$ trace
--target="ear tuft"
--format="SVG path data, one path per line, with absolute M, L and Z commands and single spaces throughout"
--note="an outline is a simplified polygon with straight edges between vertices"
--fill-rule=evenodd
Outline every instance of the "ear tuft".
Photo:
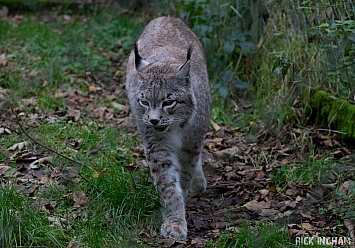
M 149 62 L 145 60 L 139 55 L 138 50 L 138 43 L 137 40 L 134 44 L 134 48 L 135 62 L 135 67 L 137 71 L 139 71 L 145 67 L 145 66 L 149 65 Z
M 190 69 L 190 60 L 192 51 L 192 47 L 190 44 L 187 53 L 187 58 L 186 62 L 179 67 L 179 72 L 178 70 L 177 76 L 180 78 L 187 78 L 189 77 Z
M 189 61 L 192 53 L 193 47 L 192 49 L 192 45 L 189 45 L 189 47 L 187 53 L 187 61 Z

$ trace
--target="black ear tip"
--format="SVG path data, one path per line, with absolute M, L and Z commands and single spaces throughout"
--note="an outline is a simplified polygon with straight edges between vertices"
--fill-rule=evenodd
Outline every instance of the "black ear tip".
M 187 53 L 187 60 L 190 60 L 191 55 L 193 48 L 192 50 L 192 45 L 189 45 L 189 47 Z
M 141 58 L 138 52 L 138 43 L 137 40 L 134 44 L 134 48 L 135 60 L 135 64 L 136 68 L 138 68 L 141 62 Z

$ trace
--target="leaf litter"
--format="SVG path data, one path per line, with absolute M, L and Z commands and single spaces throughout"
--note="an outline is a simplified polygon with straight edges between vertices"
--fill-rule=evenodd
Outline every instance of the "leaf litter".
M 216 240 L 219 234 L 225 230 L 239 233 L 238 227 L 245 218 L 252 223 L 261 220 L 269 220 L 282 225 L 287 224 L 288 232 L 291 237 L 323 235 L 330 236 L 335 233 L 339 235 L 354 237 L 354 224 L 352 220 L 345 220 L 343 228 L 339 228 L 339 219 L 326 213 L 322 213 L 319 209 L 331 209 L 333 205 L 330 192 L 340 185 L 339 191 L 348 194 L 349 182 L 355 180 L 349 172 L 346 176 L 348 180 L 341 183 L 340 174 L 326 179 L 318 185 L 289 181 L 283 189 L 274 182 L 275 173 L 283 167 L 296 168 L 302 162 L 312 159 L 316 161 L 327 155 L 340 161 L 354 163 L 353 147 L 342 143 L 337 133 L 332 133 L 312 125 L 302 128 L 286 126 L 279 130 L 271 128 L 260 133 L 254 141 L 247 139 L 249 133 L 236 128 L 226 127 L 211 120 L 212 129 L 207 135 L 204 146 L 203 157 L 204 168 L 208 184 L 207 191 L 203 194 L 191 197 L 186 203 L 186 210 L 189 232 L 186 242 L 160 238 L 157 230 L 151 229 L 145 230 L 139 238 L 140 242 L 151 246 L 162 247 L 204 247 L 207 242 Z M 79 123 L 85 125 L 80 119 L 92 120 L 102 125 L 108 125 L 114 128 L 125 128 L 131 132 L 136 132 L 125 96 L 124 85 L 124 62 L 118 62 L 113 77 L 116 81 L 111 85 L 105 84 L 89 72 L 85 75 L 71 75 L 74 81 L 86 87 L 85 92 L 78 86 L 64 84 L 58 87 L 58 91 L 53 93 L 53 98 L 63 100 L 65 108 L 44 114 L 38 107 L 37 97 L 22 99 L 22 107 L 31 107 L 32 113 L 22 112 L 19 107 L 15 109 L 19 116 L 29 118 L 28 122 L 22 124 L 26 127 L 34 127 L 41 125 L 39 119 L 55 122 L 58 117 L 65 117 L 68 123 Z M 62 166 L 53 167 L 53 157 L 40 150 L 36 150 L 26 141 L 21 141 L 0 150 L 6 153 L 8 161 L 0 161 L 0 175 L 3 181 L 14 181 L 18 186 L 41 210 L 50 214 L 49 221 L 55 225 L 69 221 L 57 214 L 58 202 L 48 201 L 35 196 L 35 191 L 45 191 L 51 184 L 65 189 L 68 180 L 80 182 L 78 170 Z M 10 91 L 0 87 L 1 124 L 0 135 L 11 135 L 20 133 L 15 117 L 3 103 Z M 90 204 L 85 192 L 78 191 L 61 197 L 72 199 L 73 207 L 82 208 Z M 74 137 L 67 140 L 67 151 L 74 152 L 80 148 L 82 140 Z M 2 52 L 0 56 L 0 65 L 11 70 L 13 65 L 8 61 L 9 56 Z M 127 164 L 127 169 L 139 167 L 148 170 L 144 161 L 141 165 Z M 136 157 L 143 158 L 143 149 L 139 148 L 133 151 Z M 22 16 L 15 16 L 10 19 L 14 23 L 21 23 Z M 38 73 L 34 71 L 30 71 L 23 77 L 34 77 Z M 351 164 L 344 169 L 354 173 L 354 168 Z M 103 104 L 101 99 L 108 99 L 111 104 Z M 316 154 L 310 155 L 305 151 L 316 150 Z M 105 173 L 104 169 L 93 174 Z M 42 85 L 47 88 L 45 80 Z

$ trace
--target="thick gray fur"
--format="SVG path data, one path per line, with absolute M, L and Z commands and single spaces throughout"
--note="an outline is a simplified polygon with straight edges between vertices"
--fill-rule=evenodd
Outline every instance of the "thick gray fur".
M 179 19 L 168 17 L 161 17 L 151 21 L 146 27 L 135 45 L 134 49 L 130 55 L 127 68 L 126 88 L 131 109 L 137 124 L 139 132 L 143 139 L 146 158 L 154 182 L 160 194 L 164 206 L 162 214 L 164 222 L 161 228 L 161 236 L 170 237 L 181 240 L 187 239 L 187 225 L 185 215 L 185 200 L 188 194 L 203 193 L 206 189 L 206 180 L 202 168 L 202 160 L 201 156 L 205 135 L 209 126 L 210 112 L 210 90 L 204 54 L 201 44 L 195 34 Z

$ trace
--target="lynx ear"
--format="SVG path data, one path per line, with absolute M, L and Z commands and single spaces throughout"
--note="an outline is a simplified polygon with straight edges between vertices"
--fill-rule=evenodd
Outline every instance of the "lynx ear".
M 135 67 L 137 71 L 141 71 L 142 69 L 148 65 L 149 65 L 149 62 L 145 60 L 139 55 L 138 50 L 138 46 L 137 42 L 135 42 L 134 47 L 135 63 Z
M 187 78 L 189 77 L 190 69 L 190 59 L 192 51 L 192 46 L 190 45 L 187 52 L 187 58 L 186 62 L 179 67 L 179 70 L 177 74 L 177 77 L 182 78 Z

